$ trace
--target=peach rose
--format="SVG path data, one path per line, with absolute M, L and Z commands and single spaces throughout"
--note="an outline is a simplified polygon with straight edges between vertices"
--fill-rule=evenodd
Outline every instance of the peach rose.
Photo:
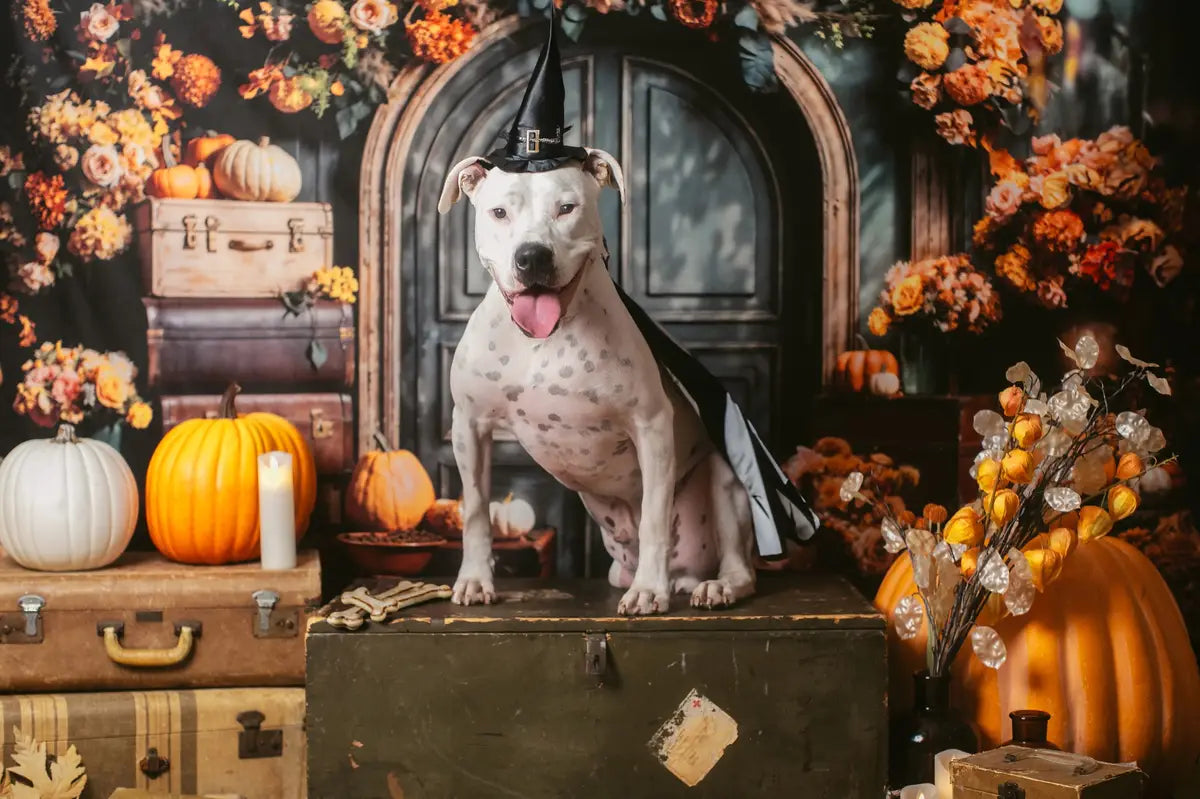
M 53 261 L 59 251 L 60 243 L 58 236 L 52 233 L 43 231 L 38 233 L 35 240 L 35 247 L 40 263 L 47 265 Z
M 50 393 L 55 402 L 62 406 L 70 406 L 80 393 L 82 385 L 77 373 L 73 371 L 60 371 L 51 385 Z
M 123 408 L 129 393 L 129 384 L 110 367 L 104 366 L 98 370 L 95 383 L 97 400 L 106 407 L 119 410 Z
M 93 145 L 83 155 L 81 162 L 81 168 L 86 178 L 98 186 L 106 188 L 113 186 L 120 180 L 122 169 L 119 154 L 113 145 Z
M 890 298 L 894 312 L 898 316 L 904 316 L 913 314 L 920 310 L 924 303 L 924 285 L 922 279 L 917 274 L 902 279 L 891 291 Z
M 913 102 L 918 106 L 926 110 L 931 110 L 941 99 L 941 90 L 942 76 L 923 72 L 914 79 L 910 86 L 913 97 Z
M 987 215 L 999 222 L 1005 221 L 1015 214 L 1022 202 L 1023 190 L 1016 182 L 1009 180 L 1004 180 L 995 185 L 988 196 L 985 205 Z
M 54 284 L 55 280 L 55 275 L 47 266 L 37 261 L 30 261 L 22 264 L 17 268 L 16 280 L 19 284 L 24 286 L 27 291 L 32 294 L 37 292 L 44 288 Z
M 376 33 L 393 24 L 397 21 L 398 15 L 395 5 L 384 0 L 358 0 L 350 7 L 349 16 L 354 25 L 361 30 Z
M 120 23 L 108 10 L 105 6 L 99 3 L 93 3 L 90 9 L 81 13 L 80 28 L 90 37 L 101 42 L 105 42 L 117 32 Z
M 936 115 L 935 120 L 938 134 L 949 143 L 953 145 L 969 144 L 974 146 L 976 138 L 971 126 L 974 119 L 966 109 L 958 109 L 954 111 Z

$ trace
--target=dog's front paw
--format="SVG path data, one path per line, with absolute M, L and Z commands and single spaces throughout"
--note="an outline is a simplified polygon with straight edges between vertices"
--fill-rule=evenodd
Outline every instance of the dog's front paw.
M 494 602 L 496 598 L 493 582 L 491 576 L 473 575 L 460 575 L 455 583 L 452 596 L 452 602 L 459 605 L 490 604 Z
M 622 615 L 648 615 L 669 612 L 669 592 L 665 587 L 661 590 L 641 587 L 636 583 L 625 593 L 618 605 L 617 612 Z
M 753 592 L 753 582 L 747 581 L 740 581 L 736 582 L 725 578 L 702 581 L 692 592 L 691 605 L 698 608 L 715 608 L 729 606 Z

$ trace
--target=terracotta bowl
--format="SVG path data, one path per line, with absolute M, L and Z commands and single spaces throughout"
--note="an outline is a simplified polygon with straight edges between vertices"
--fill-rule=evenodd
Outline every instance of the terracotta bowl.
M 420 575 L 430 562 L 434 554 L 445 542 L 444 538 L 422 533 L 418 540 L 406 540 L 393 533 L 377 532 L 349 532 L 338 535 L 338 539 L 345 548 L 350 558 L 362 573 L 371 575 L 414 576 Z

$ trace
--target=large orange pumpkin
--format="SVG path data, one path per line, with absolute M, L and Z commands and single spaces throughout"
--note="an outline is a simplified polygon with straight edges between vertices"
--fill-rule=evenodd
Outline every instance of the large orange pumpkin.
M 1165 795 L 1194 778 L 1200 752 L 1200 673 L 1179 608 L 1154 565 L 1139 550 L 1111 536 L 1078 546 L 1066 561 L 1061 577 L 1035 599 L 1032 610 L 1024 616 L 1003 618 L 995 626 L 1009 649 L 1007 661 L 998 671 L 987 668 L 974 657 L 967 642 L 951 669 L 956 707 L 978 726 L 985 749 L 1010 738 L 1008 712 L 1028 707 L 1051 713 L 1048 738 L 1062 748 L 1109 762 L 1137 761 L 1150 776 L 1157 792 Z M 874 602 L 889 618 L 890 707 L 893 713 L 905 713 L 912 705 L 912 672 L 925 667 L 926 632 L 902 642 L 890 621 L 898 600 L 916 591 L 909 557 L 898 558 L 885 577 Z
M 258 505 L 258 455 L 279 450 L 292 455 L 296 534 L 298 540 L 306 530 L 316 499 L 316 468 L 311 450 L 297 429 L 285 419 L 272 413 L 237 414 L 234 399 L 239 389 L 235 384 L 223 395 L 219 418 L 185 420 L 166 434 L 153 453 L 146 476 L 146 518 L 151 541 L 168 559 L 195 564 L 223 564 L 251 560 L 259 556 L 260 536 Z
M 899 374 L 899 364 L 895 355 L 888 351 L 867 349 L 860 336 L 864 349 L 847 351 L 840 354 L 836 361 L 833 383 L 834 388 L 844 391 L 863 392 L 869 389 L 872 376 L 881 373 Z
M 377 433 L 376 440 L 382 451 L 367 452 L 360 458 L 353 472 L 346 492 L 345 509 L 347 518 L 365 530 L 389 531 L 394 530 L 410 530 L 416 528 L 437 499 L 430 477 L 414 454 L 405 450 L 391 450 Z

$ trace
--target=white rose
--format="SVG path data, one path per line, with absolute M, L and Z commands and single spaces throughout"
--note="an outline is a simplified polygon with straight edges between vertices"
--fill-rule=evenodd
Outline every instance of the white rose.
M 356 27 L 367 32 L 376 33 L 398 21 L 395 6 L 385 0 L 357 0 L 349 11 L 349 17 Z
M 105 6 L 99 3 L 94 3 L 89 10 L 81 13 L 81 26 L 89 35 L 98 41 L 105 42 L 115 34 L 119 26 L 118 20 L 109 12 Z
M 116 184 L 120 179 L 123 171 L 117 151 L 112 145 L 93 145 L 84 154 L 81 160 L 81 169 L 88 180 L 100 187 L 107 188 Z

